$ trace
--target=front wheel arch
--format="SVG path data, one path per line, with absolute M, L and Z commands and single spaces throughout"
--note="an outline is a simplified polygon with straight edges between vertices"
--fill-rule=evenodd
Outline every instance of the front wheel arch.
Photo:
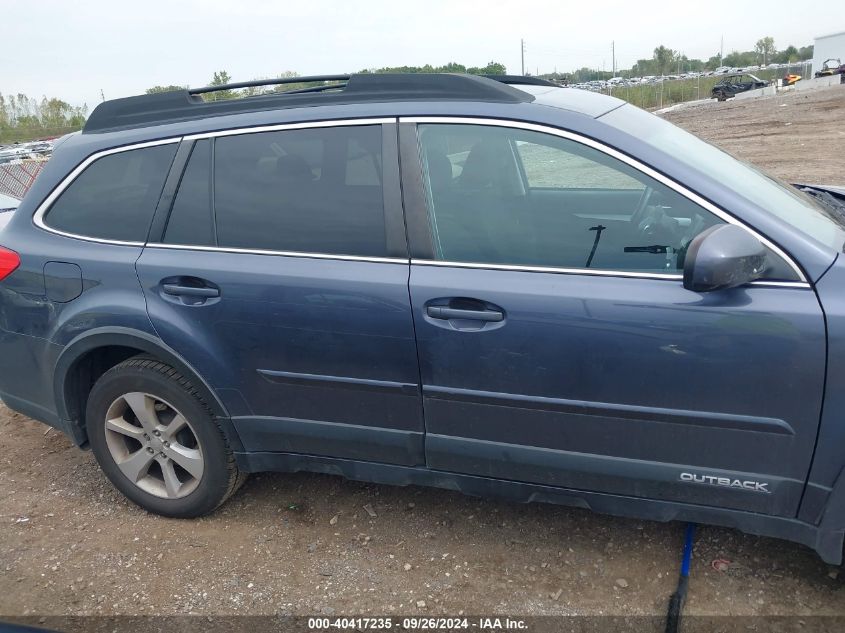
M 231 421 L 228 411 L 209 385 L 191 365 L 175 351 L 154 335 L 128 328 L 96 328 L 76 337 L 64 348 L 57 361 L 53 378 L 53 387 L 58 416 L 65 423 L 65 427 L 71 431 L 72 439 L 80 446 L 87 444 L 87 433 L 85 429 L 85 406 L 88 392 L 98 376 L 82 378 L 86 362 L 100 354 L 110 359 L 107 367 L 101 368 L 100 375 L 112 367 L 133 356 L 144 355 L 168 364 L 190 380 L 219 422 L 232 449 L 236 451 L 243 451 L 243 445 Z

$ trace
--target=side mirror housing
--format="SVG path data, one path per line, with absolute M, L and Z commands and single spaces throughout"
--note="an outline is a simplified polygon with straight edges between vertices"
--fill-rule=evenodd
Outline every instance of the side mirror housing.
M 707 229 L 695 237 L 689 244 L 684 262 L 684 288 L 697 292 L 705 292 L 736 287 L 746 284 L 761 277 L 768 268 L 766 248 L 761 241 L 744 228 L 730 224 L 720 224 Z

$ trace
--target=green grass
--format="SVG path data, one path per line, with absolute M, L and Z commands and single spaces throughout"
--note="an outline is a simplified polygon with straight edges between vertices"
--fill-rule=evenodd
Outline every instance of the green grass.
M 9 127 L 0 129 L 0 144 L 8 144 L 16 142 L 25 142 L 42 139 L 62 136 L 69 133 L 77 131 L 80 128 L 74 127 L 58 127 L 54 128 L 40 127 Z

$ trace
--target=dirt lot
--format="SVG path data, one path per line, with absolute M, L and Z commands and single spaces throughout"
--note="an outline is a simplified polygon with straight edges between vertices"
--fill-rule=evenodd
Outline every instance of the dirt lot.
M 841 85 L 829 88 L 799 92 L 788 92 L 774 97 L 729 101 L 721 103 L 713 102 L 681 108 L 665 113 L 665 118 L 707 140 L 789 182 L 845 185 L 845 128 L 842 117 L 845 112 L 845 86 Z
M 684 526 L 606 517 L 575 509 L 480 500 L 435 490 L 367 485 L 319 475 L 264 475 L 252 477 L 238 494 L 214 516 L 190 522 L 164 519 L 147 514 L 122 499 L 100 473 L 91 454 L 77 450 L 63 436 L 0 406 L 0 615 L 121 614 L 451 614 L 662 614 L 676 583 Z M 688 613 L 744 615 L 775 614 L 845 614 L 845 583 L 811 551 L 799 545 L 749 536 L 730 530 L 701 526 L 694 555 Z M 762 100 L 700 106 L 672 112 L 667 118 L 786 179 L 845 184 L 845 86 Z M 730 562 L 720 572 L 710 564 L 719 558 Z

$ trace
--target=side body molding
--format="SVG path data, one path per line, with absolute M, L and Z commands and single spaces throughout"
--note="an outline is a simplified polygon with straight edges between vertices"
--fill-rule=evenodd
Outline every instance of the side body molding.
M 95 349 L 108 346 L 119 346 L 136 348 L 172 366 L 192 383 L 216 417 L 225 433 L 233 451 L 243 451 L 243 446 L 224 405 L 214 391 L 196 370 L 182 357 L 158 338 L 148 333 L 126 327 L 102 327 L 92 329 L 74 338 L 62 351 L 56 363 L 53 386 L 58 414 L 66 428 L 74 430 L 73 439 L 79 444 L 84 444 L 87 440 L 81 415 L 77 412 L 70 411 L 68 407 L 68 380 L 69 374 L 75 363 L 87 353 Z

